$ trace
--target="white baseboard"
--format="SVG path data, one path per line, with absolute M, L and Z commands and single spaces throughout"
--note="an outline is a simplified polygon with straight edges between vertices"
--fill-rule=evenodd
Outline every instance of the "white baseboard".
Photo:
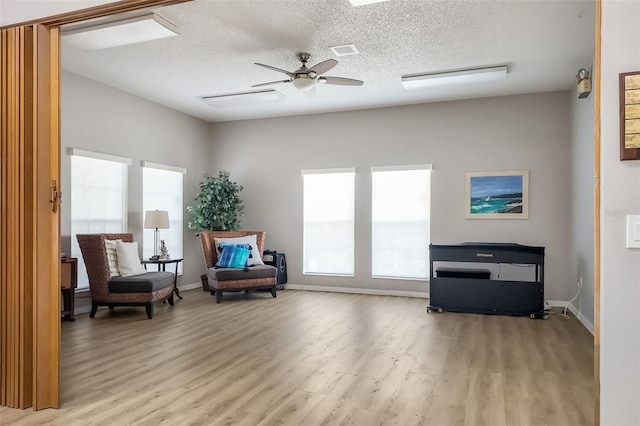
M 355 294 L 378 295 L 429 299 L 429 292 L 417 292 L 394 290 L 386 290 L 356 288 L 336 287 L 326 286 L 306 285 L 286 284 L 287 289 L 307 291 L 331 292 Z M 594 326 L 572 303 L 569 307 L 569 311 L 574 314 L 579 321 L 583 324 L 592 335 L 594 334 Z M 202 284 L 199 282 L 180 285 L 179 291 L 184 291 L 202 288 Z M 553 300 L 547 300 L 549 307 L 559 308 L 563 308 L 567 305 L 567 301 Z M 81 314 L 90 312 L 91 306 L 80 307 L 75 309 L 75 314 Z
M 309 291 L 330 292 L 373 295 L 382 295 L 404 297 L 422 298 L 429 299 L 429 292 L 418 292 L 394 290 L 382 290 L 374 289 L 354 288 L 338 287 L 326 286 L 306 285 L 286 284 L 286 289 Z
M 200 282 L 195 282 L 197 283 L 183 284 L 179 286 L 178 285 L 178 290 L 181 291 L 185 291 L 194 289 L 198 288 L 201 289 L 202 287 L 202 283 Z
M 587 329 L 593 336 L 595 332 L 595 330 L 594 326 L 573 304 L 569 304 L 569 311 L 573 313 L 576 317 Z
M 568 309 L 583 325 L 593 336 L 595 328 L 593 324 L 571 303 L 568 308 Z M 551 307 L 555 307 L 564 309 L 567 305 L 568 301 L 551 300 L 547 300 L 547 301 Z

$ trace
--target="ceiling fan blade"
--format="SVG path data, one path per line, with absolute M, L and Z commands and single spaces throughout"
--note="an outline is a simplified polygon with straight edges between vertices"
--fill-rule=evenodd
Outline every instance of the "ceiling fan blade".
M 317 80 L 321 83 L 350 86 L 359 86 L 363 85 L 363 81 L 354 79 L 340 77 L 336 77 L 324 76 L 326 77 L 321 77 Z
M 258 63 L 253 63 L 256 65 L 269 69 L 279 72 L 283 73 L 293 78 L 294 74 L 290 72 L 279 68 L 264 64 Z
M 275 81 L 264 83 L 253 85 L 250 87 L 257 87 L 271 85 L 283 83 L 288 83 L 292 81 L 290 80 L 282 80 L 280 81 Z
M 316 91 L 315 86 L 314 86 L 307 90 L 302 91 L 304 92 L 307 97 L 312 98 L 316 97 Z
M 330 70 L 338 64 L 337 60 L 332 59 L 328 59 L 315 65 L 311 68 L 310 67 L 309 72 L 313 71 L 314 72 L 319 75 L 324 73 Z

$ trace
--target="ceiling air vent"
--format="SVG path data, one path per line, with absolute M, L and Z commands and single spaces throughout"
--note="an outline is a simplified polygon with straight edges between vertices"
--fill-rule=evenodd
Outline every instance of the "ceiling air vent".
M 360 53 L 356 47 L 352 44 L 346 44 L 348 45 L 344 45 L 329 47 L 332 52 L 337 56 L 346 56 L 350 55 L 359 54 Z

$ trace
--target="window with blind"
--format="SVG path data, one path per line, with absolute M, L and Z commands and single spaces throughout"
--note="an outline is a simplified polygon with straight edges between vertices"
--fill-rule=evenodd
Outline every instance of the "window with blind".
M 313 275 L 329 275 L 354 276 L 354 221 L 355 199 L 355 172 L 354 168 L 343 169 L 303 170 L 303 273 Z
M 408 279 L 425 280 L 429 278 L 429 256 L 428 248 L 430 241 L 430 165 L 417 165 L 419 166 L 372 167 L 372 277 L 377 278 Z
M 143 172 L 143 212 L 150 210 L 163 210 L 168 212 L 169 220 L 169 229 L 159 229 L 159 240 L 164 240 L 171 258 L 183 258 L 183 177 L 186 172 L 183 168 L 148 162 L 142 162 Z M 144 229 L 143 236 L 143 258 L 150 258 L 154 253 L 154 229 Z M 178 263 L 178 272 L 182 274 L 182 263 Z
M 85 267 L 76 236 L 77 234 L 94 233 L 115 233 L 126 232 L 127 224 L 127 173 L 131 160 L 127 158 L 75 149 L 71 149 L 71 156 L 71 255 L 78 258 L 78 288 L 88 288 L 88 279 Z

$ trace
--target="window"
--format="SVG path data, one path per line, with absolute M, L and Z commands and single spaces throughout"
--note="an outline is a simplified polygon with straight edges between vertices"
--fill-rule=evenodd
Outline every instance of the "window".
M 428 248 L 430 241 L 430 164 L 422 166 L 372 167 L 372 277 L 379 278 L 414 279 L 424 280 L 429 278 Z
M 78 288 L 88 288 L 88 278 L 76 235 L 88 233 L 114 233 L 125 232 L 127 226 L 126 219 L 127 204 L 126 206 L 127 166 L 132 162 L 127 158 L 75 149 L 71 149 L 71 255 L 78 258 Z
M 304 198 L 303 217 L 303 274 L 354 276 L 354 221 L 355 193 L 355 171 L 352 169 L 303 170 L 303 194 Z
M 154 163 L 144 161 L 142 164 L 143 169 L 143 212 L 150 210 L 161 210 L 168 211 L 169 221 L 169 229 L 159 229 L 159 240 L 164 240 L 171 258 L 183 258 L 183 176 L 186 172 L 186 169 Z M 142 252 L 143 258 L 150 258 L 154 253 L 154 229 L 144 229 L 143 236 L 143 248 Z M 178 272 L 182 274 L 182 263 L 178 263 Z

